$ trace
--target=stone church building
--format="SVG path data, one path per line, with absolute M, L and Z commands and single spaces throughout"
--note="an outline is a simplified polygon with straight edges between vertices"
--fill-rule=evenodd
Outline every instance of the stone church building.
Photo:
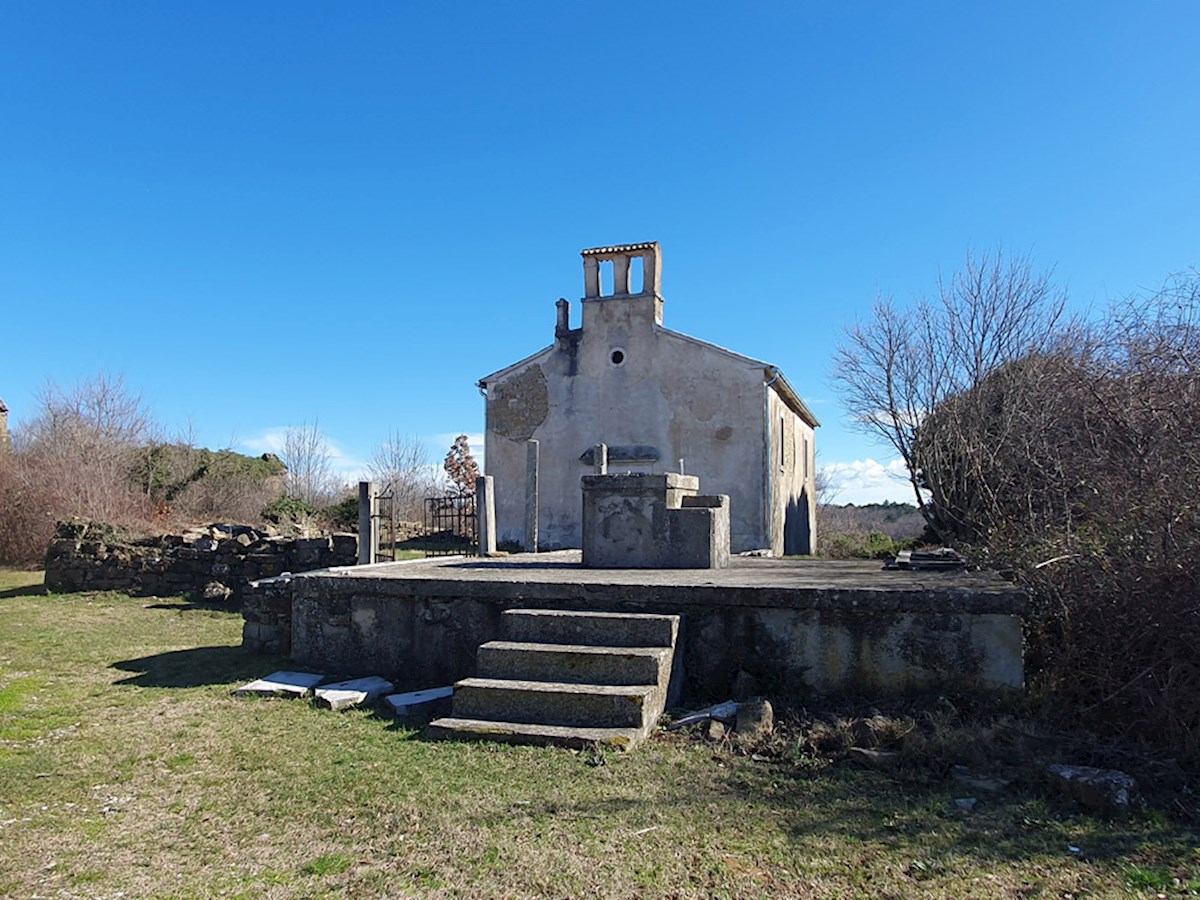
M 486 400 L 485 470 L 494 478 L 498 540 L 522 545 L 525 532 L 527 485 L 527 441 L 538 440 L 538 545 L 546 549 L 581 547 L 581 476 L 593 473 L 593 447 L 607 444 L 609 473 L 678 472 L 698 476 L 704 494 L 729 494 L 732 552 L 768 548 L 778 553 L 811 553 L 815 546 L 815 417 L 777 367 L 663 327 L 662 258 L 658 242 L 582 250 L 585 286 L 581 328 L 570 328 L 569 302 L 559 299 L 553 344 L 478 381 Z M 640 266 L 641 286 L 633 279 Z

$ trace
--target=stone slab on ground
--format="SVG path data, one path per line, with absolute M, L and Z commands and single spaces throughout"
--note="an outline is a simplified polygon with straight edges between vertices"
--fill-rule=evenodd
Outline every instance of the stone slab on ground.
M 278 671 L 244 685 L 235 691 L 235 696 L 268 696 L 298 698 L 310 696 L 314 688 L 326 679 L 324 675 L 313 673 Z
M 465 740 L 474 739 L 517 744 L 552 745 L 580 749 L 601 746 L 628 751 L 644 737 L 640 728 L 564 726 L 475 719 L 455 716 L 438 719 L 428 727 L 428 735 L 433 738 Z
M 317 700 L 335 710 L 341 710 L 372 702 L 394 689 L 394 684 L 378 676 L 371 676 L 332 684 L 319 688 L 315 692 Z
M 396 716 L 408 716 L 420 711 L 420 707 L 426 706 L 438 700 L 451 697 L 454 692 L 453 685 L 435 688 L 389 695 L 384 699 Z

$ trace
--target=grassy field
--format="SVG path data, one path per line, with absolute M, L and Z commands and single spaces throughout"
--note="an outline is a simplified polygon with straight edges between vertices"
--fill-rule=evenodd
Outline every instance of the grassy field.
M 229 693 L 235 685 L 284 665 L 285 660 L 245 656 L 239 648 L 240 616 L 185 603 L 112 594 L 43 595 L 37 574 L 0 572 L 0 895 L 18 897 L 572 896 L 1039 897 L 1195 895 L 1200 892 L 1200 834 L 1152 806 L 1120 823 L 1083 816 L 1045 795 L 1036 779 L 1022 777 L 966 814 L 953 804 L 965 790 L 930 766 L 906 766 L 895 774 L 865 770 L 814 755 L 801 729 L 775 739 L 772 752 L 752 754 L 684 735 L 658 736 L 630 755 L 423 741 L 418 733 L 364 710 L 337 714 L 297 701 L 236 700 Z

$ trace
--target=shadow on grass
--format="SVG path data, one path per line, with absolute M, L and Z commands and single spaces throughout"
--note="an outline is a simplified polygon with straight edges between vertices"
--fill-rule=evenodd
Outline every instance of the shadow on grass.
M 210 611 L 236 613 L 242 612 L 241 605 L 229 602 L 207 601 L 198 601 L 182 595 L 173 601 L 160 598 L 161 602 L 146 604 L 144 608 L 158 610 L 173 610 L 182 612 L 199 611 Z
M 44 596 L 48 594 L 44 584 L 31 584 L 33 585 L 20 586 L 3 590 L 0 590 L 0 600 L 9 598 L 24 597 Z
M 118 685 L 131 685 L 160 688 L 189 688 L 251 680 L 265 675 L 281 667 L 281 659 L 249 654 L 239 646 L 212 646 L 173 651 L 114 663 L 111 668 L 136 674 L 114 681 Z

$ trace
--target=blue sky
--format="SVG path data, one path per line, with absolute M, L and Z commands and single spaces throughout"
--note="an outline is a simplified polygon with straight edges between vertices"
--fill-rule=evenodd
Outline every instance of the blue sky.
M 551 341 L 556 298 L 582 296 L 580 248 L 656 239 L 663 245 L 667 326 L 780 365 L 825 425 L 817 434 L 821 462 L 837 467 L 845 501 L 908 496 L 902 483 L 887 481 L 892 453 L 851 430 L 830 387 L 831 353 L 845 324 L 867 314 L 880 291 L 913 298 L 960 265 L 967 251 L 1003 245 L 1054 271 L 1079 307 L 1098 308 L 1200 262 L 1200 53 L 1200 3 L 467 3 L 0 3 L 0 392 L 18 425 L 46 381 L 67 385 L 101 371 L 123 375 L 170 430 L 191 426 L 199 443 L 261 452 L 286 425 L 318 420 L 350 474 L 390 430 L 422 435 L 439 457 L 455 432 L 481 433 L 484 406 L 473 382 Z

